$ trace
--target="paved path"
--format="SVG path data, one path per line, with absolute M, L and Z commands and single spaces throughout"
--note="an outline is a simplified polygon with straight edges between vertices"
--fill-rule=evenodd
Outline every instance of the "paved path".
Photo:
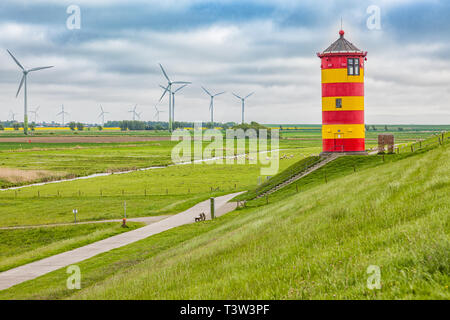
M 141 228 L 111 237 L 85 246 L 28 264 L 0 273 L 0 290 L 4 290 L 22 282 L 34 279 L 38 277 L 61 268 L 83 261 L 97 255 L 132 243 L 179 226 L 187 224 L 194 223 L 196 217 L 203 212 L 210 220 L 210 200 L 206 200 L 185 211 Z M 235 209 L 237 204 L 227 202 L 240 193 L 235 193 L 216 198 L 216 216 L 222 215 Z
M 0 230 L 8 230 L 23 229 L 40 228 L 51 227 L 68 226 L 88 224 L 105 223 L 118 222 L 122 222 L 122 219 L 112 219 L 108 220 L 85 221 L 74 223 L 60 223 L 52 224 L 38 225 L 20 226 L 4 227 L 0 227 Z M 127 222 L 141 222 L 147 225 L 154 223 L 167 218 L 172 215 L 161 215 L 159 216 L 142 217 L 132 218 L 127 218 Z

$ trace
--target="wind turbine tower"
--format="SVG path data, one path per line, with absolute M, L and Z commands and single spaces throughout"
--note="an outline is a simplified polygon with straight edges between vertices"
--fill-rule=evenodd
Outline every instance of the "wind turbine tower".
M 105 112 L 102 106 L 100 104 L 101 112 L 99 116 L 99 118 L 102 118 L 102 127 L 104 127 L 105 121 L 105 114 L 107 114 L 110 112 Z
M 169 132 L 172 132 L 173 113 L 172 106 L 172 86 L 175 84 L 189 84 L 192 82 L 178 81 L 171 81 L 161 64 L 159 64 L 160 67 L 164 76 L 167 80 L 168 82 L 167 87 L 164 88 L 164 92 L 161 97 L 159 101 L 161 101 L 164 96 L 166 92 L 169 92 Z
M 155 108 L 156 112 L 154 117 L 156 118 L 159 123 L 160 120 L 159 115 L 161 115 L 159 114 L 164 112 L 165 111 L 160 111 L 157 107 L 156 105 Z
M 40 106 L 39 106 L 34 110 L 30 110 L 30 113 L 34 114 L 34 122 L 37 123 L 38 113 L 39 108 L 40 110 Z
M 244 124 L 245 105 L 245 100 L 250 97 L 250 96 L 254 94 L 254 92 L 251 93 L 247 95 L 247 96 L 243 98 L 239 96 L 234 93 L 232 94 L 236 97 L 241 100 L 242 104 L 242 124 Z
M 140 118 L 140 113 L 139 115 L 136 111 L 137 107 L 137 103 L 132 110 L 128 111 L 129 113 L 133 113 L 133 121 L 136 121 L 136 117 Z
M 9 50 L 7 50 L 7 51 L 11 57 L 19 67 L 22 71 L 23 75 L 20 83 L 19 88 L 16 94 L 16 99 L 19 94 L 22 87 L 23 85 L 24 87 L 24 134 L 27 135 L 28 133 L 28 120 L 27 99 L 27 77 L 30 72 L 32 72 L 50 68 L 54 67 L 52 66 L 39 67 L 30 69 L 25 69 Z
M 224 94 L 225 92 L 226 91 L 215 94 L 212 94 L 206 89 L 202 86 L 202 88 L 206 94 L 210 96 L 210 106 L 209 106 L 211 117 L 211 127 L 213 127 L 214 121 L 214 98 L 217 96 Z
M 56 115 L 56 116 L 60 116 L 61 114 L 62 118 L 62 125 L 64 128 L 65 124 L 65 115 L 69 115 L 69 113 L 67 112 L 65 112 L 64 107 L 64 105 L 62 105 L 62 111 L 57 114 Z

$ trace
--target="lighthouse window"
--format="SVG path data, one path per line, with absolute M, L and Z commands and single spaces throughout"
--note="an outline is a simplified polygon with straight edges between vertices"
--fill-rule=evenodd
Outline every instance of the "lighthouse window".
M 341 98 L 337 98 L 336 101 L 336 108 L 342 108 L 342 99 Z
M 359 75 L 360 73 L 359 63 L 359 59 L 357 58 L 348 58 L 347 61 L 348 75 Z

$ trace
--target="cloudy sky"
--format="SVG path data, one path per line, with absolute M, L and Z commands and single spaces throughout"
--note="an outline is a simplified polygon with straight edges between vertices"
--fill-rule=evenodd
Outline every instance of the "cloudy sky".
M 246 104 L 246 119 L 266 123 L 321 123 L 320 61 L 315 55 L 337 39 L 342 16 L 346 38 L 368 53 L 366 68 L 366 122 L 370 124 L 450 124 L 450 1 L 442 0 L 372 0 L 336 1 L 298 0 L 260 1 L 228 0 L 209 1 L 199 0 L 166 0 L 162 1 L 138 0 L 121 1 L 117 0 L 0 0 L 0 120 L 11 119 L 10 110 L 17 114 L 16 118 L 23 118 L 23 95 L 15 98 L 21 74 L 5 50 L 11 50 L 26 68 L 53 64 L 55 68 L 34 73 L 29 76 L 29 109 L 41 106 L 40 121 L 58 121 L 56 115 L 62 103 L 70 114 L 67 120 L 97 123 L 100 103 L 108 111 L 107 120 L 130 119 L 130 108 L 136 103 L 144 121 L 154 119 L 154 106 L 162 93 L 158 85 L 166 83 L 157 64 L 162 63 L 172 80 L 193 81 L 192 85 L 180 92 L 176 99 L 176 120 L 208 121 L 209 98 L 200 90 L 202 85 L 214 92 L 227 91 L 226 95 L 218 97 L 215 104 L 215 121 L 240 121 L 240 102 L 230 92 L 244 95 L 256 91 Z M 67 8 L 74 4 L 81 8 L 81 29 L 67 29 Z M 380 9 L 380 29 L 369 28 L 366 21 L 373 22 L 367 8 L 374 5 Z M 167 118 L 168 101 L 164 100 L 160 106 Z

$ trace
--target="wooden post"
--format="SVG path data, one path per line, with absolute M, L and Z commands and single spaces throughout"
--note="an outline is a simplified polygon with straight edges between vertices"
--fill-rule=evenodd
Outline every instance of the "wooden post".
M 382 155 L 383 161 L 384 163 L 385 161 L 385 155 L 384 154 Z
M 215 218 L 215 200 L 212 196 L 210 199 L 210 206 L 211 220 L 214 220 Z

